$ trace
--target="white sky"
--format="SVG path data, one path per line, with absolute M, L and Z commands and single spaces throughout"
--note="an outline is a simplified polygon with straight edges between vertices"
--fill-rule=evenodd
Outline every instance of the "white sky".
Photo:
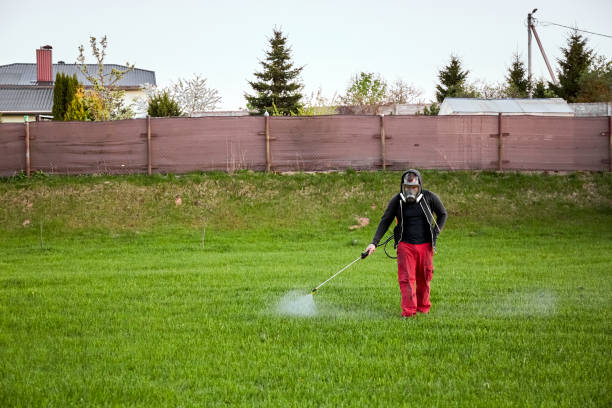
M 155 71 L 158 86 L 167 86 L 170 82 L 198 73 L 208 79 L 208 85 L 218 90 L 222 98 L 220 110 L 234 110 L 245 107 L 244 92 L 252 92 L 246 80 L 253 80 L 253 72 L 262 70 L 258 60 L 263 59 L 274 26 L 281 28 L 293 50 L 293 60 L 296 65 L 305 65 L 302 75 L 306 95 L 321 87 L 326 97 L 345 91 L 351 77 L 361 71 L 379 73 L 390 82 L 401 79 L 421 89 L 425 100 L 434 99 L 438 70 L 448 62 L 451 53 L 457 54 L 470 72 L 469 80 L 503 81 L 513 53 L 518 51 L 527 63 L 527 39 L 526 16 L 534 8 L 538 8 L 535 18 L 612 36 L 612 0 L 592 0 L 478 1 L 474 0 L 440 1 L 378 0 L 301 1 L 263 0 L 203 1 L 173 0 L 125 1 L 105 0 L 101 2 L 61 0 L 52 2 L 3 0 L 0 9 L 0 64 L 35 62 L 35 50 L 42 45 L 53 45 L 53 62 L 75 63 L 81 43 L 89 51 L 89 36 L 109 36 L 106 63 L 124 64 L 127 60 L 140 68 Z M 536 28 L 551 63 L 555 66 L 569 30 L 540 23 Z M 589 45 L 599 54 L 612 58 L 612 39 L 583 33 L 589 40 Z M 532 46 L 534 76 L 548 78 L 548 73 L 534 38 Z M 90 53 L 86 62 L 94 62 Z

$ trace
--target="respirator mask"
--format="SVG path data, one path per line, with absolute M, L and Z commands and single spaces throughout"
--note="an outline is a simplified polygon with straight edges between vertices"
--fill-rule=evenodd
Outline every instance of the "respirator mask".
M 416 202 L 421 193 L 421 189 L 418 177 L 415 173 L 406 173 L 402 181 L 402 190 L 400 194 L 403 201 L 408 203 L 412 203 Z

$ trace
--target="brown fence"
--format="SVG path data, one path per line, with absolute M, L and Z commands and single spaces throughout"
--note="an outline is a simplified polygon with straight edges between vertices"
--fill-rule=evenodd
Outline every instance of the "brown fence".
M 463 169 L 577 171 L 610 171 L 612 154 L 611 117 L 568 118 L 564 117 L 501 116 L 383 116 L 263 117 L 156 118 L 106 122 L 39 122 L 27 124 L 0 124 L 0 176 L 9 176 L 22 171 L 38 171 L 61 174 L 183 172 L 202 170 L 232 171 L 242 169 L 285 171 L 291 170 L 370 169 L 388 169 L 397 170 L 413 167 L 429 169 Z

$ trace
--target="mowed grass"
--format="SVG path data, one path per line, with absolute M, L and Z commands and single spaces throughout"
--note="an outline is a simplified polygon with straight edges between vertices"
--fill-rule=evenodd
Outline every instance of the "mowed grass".
M 432 288 L 431 314 L 401 320 L 395 262 L 386 258 L 381 248 L 328 283 L 314 297 L 318 313 L 308 318 L 278 313 L 278 303 L 290 291 L 305 293 L 356 258 L 369 242 L 389 198 L 398 190 L 401 172 L 349 173 L 274 175 L 248 173 L 153 176 L 39 177 L 0 181 L 0 406 L 573 406 L 610 406 L 612 369 L 612 176 L 608 174 L 501 174 L 481 172 L 424 172 L 426 186 L 440 195 L 450 213 L 448 223 L 440 239 Z M 372 219 L 367 227 L 350 230 L 357 216 Z

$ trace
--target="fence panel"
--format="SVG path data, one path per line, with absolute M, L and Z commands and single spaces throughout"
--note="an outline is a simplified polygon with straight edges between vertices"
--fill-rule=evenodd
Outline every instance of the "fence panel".
M 213 170 L 232 171 L 242 169 L 265 170 L 265 123 L 263 117 L 206 117 L 202 118 L 151 118 L 152 138 L 152 167 L 155 172 L 172 172 L 179 173 L 202 170 Z
M 607 134 L 608 124 L 606 117 L 581 118 L 549 117 L 517 116 L 503 117 L 504 131 L 510 134 L 504 138 L 504 158 L 509 161 L 504 168 L 515 170 L 528 170 L 569 171 L 579 170 L 594 171 L 608 171 L 608 148 L 609 142 Z
M 0 177 L 12 176 L 22 170 L 25 170 L 25 124 L 21 123 L 8 123 L 0 125 Z
M 274 117 L 270 119 L 271 149 L 272 169 L 281 171 L 292 170 L 302 170 L 311 171 L 352 168 L 357 169 L 373 169 L 379 167 L 381 162 L 381 155 L 379 138 L 380 130 L 380 118 L 376 116 L 326 116 L 324 117 L 302 117 L 292 118 Z
M 321 117 L 269 117 L 271 169 L 278 170 L 379 169 L 384 161 L 389 169 L 399 170 L 411 167 L 430 169 L 498 169 L 499 128 L 497 116 L 384 116 L 325 116 Z M 240 169 L 266 170 L 266 117 L 205 117 L 201 118 L 151 118 L 152 169 L 156 172 L 183 172 L 203 170 L 233 171 Z M 44 122 L 30 123 L 30 169 L 62 174 L 117 173 L 146 173 L 148 160 L 147 145 L 147 120 L 138 119 L 112 122 Z M 563 117 L 501 116 L 502 144 L 501 154 L 503 170 L 609 171 L 610 143 L 608 117 L 570 118 Z M 0 176 L 10 176 L 25 169 L 25 125 L 0 123 Z M 384 154 L 381 136 L 381 124 L 385 129 Z
M 120 174 L 146 172 L 146 120 L 123 120 L 108 122 L 40 122 L 32 123 L 30 127 L 31 165 L 32 171 L 41 170 L 49 173 L 72 174 L 112 173 Z
M 385 126 L 387 137 L 391 137 L 386 143 L 386 151 L 387 163 L 391 169 L 404 169 L 412 167 L 435 169 L 447 169 L 451 170 L 466 169 L 492 169 L 497 167 L 497 138 L 490 135 L 497 135 L 498 129 L 497 117 L 487 116 L 453 116 L 439 117 L 417 116 L 408 117 L 394 116 L 385 117 Z

